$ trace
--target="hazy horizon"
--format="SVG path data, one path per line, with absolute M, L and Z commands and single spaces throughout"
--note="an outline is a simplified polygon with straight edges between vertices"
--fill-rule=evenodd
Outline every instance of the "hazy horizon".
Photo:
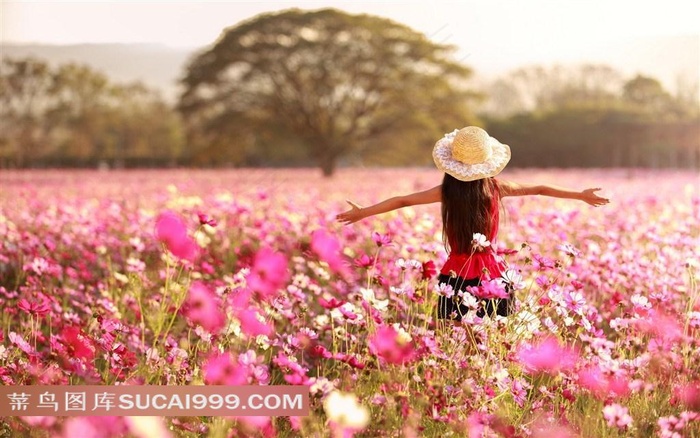
M 3 46 L 37 44 L 41 45 L 128 44 L 160 45 L 164 50 L 195 51 L 215 42 L 225 29 L 259 14 L 297 7 L 303 9 L 337 8 L 350 13 L 367 13 L 392 19 L 422 32 L 434 41 L 457 45 L 455 58 L 473 68 L 478 76 L 500 75 L 521 66 L 534 65 L 572 64 L 585 62 L 607 64 L 627 75 L 641 73 L 657 77 L 672 91 L 680 77 L 687 83 L 700 83 L 700 28 L 695 17 L 700 16 L 700 5 L 677 0 L 665 1 L 661 11 L 657 2 L 617 1 L 611 4 L 598 0 L 587 2 L 556 2 L 548 0 L 529 0 L 520 2 L 494 1 L 399 3 L 318 1 L 293 3 L 277 1 L 249 2 L 132 2 L 41 2 L 19 1 L 2 2 L 2 28 L 0 42 Z

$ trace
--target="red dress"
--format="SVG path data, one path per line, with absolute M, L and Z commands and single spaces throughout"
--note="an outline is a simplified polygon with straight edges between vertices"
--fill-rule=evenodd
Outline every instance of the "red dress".
M 477 278 L 484 279 L 484 268 L 488 271 L 490 278 L 498 278 L 506 269 L 506 264 L 501 258 L 497 256 L 494 248 L 496 235 L 497 237 L 499 218 L 498 202 L 500 194 L 496 185 L 492 206 L 492 230 L 490 236 L 486 236 L 492 245 L 480 251 L 476 251 L 472 254 L 468 254 L 450 253 L 447 260 L 441 270 L 441 274 L 449 275 L 453 272 L 465 279 L 470 279 Z M 448 241 L 451 248 L 455 247 L 450 240 L 448 235 Z

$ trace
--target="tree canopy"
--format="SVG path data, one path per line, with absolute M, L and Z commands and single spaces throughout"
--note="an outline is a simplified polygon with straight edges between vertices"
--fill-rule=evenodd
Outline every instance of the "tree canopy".
M 220 160 L 230 164 L 256 161 L 255 155 L 276 156 L 275 145 L 282 141 L 295 144 L 320 166 L 325 176 L 331 175 L 340 159 L 351 162 L 369 154 L 381 159 L 383 154 L 392 154 L 394 164 L 398 153 L 417 148 L 431 149 L 435 140 L 454 127 L 474 123 L 469 104 L 479 96 L 467 89 L 466 81 L 472 73 L 470 69 L 450 59 L 456 47 L 433 43 L 424 35 L 391 20 L 365 14 L 353 15 L 332 9 L 309 11 L 291 9 L 282 12 L 263 14 L 225 30 L 213 46 L 199 54 L 191 61 L 182 80 L 184 88 L 178 107 L 185 120 L 190 150 L 208 164 Z

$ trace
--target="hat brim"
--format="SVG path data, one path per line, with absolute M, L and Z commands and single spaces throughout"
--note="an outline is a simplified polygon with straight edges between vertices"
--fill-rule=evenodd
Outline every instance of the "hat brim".
M 492 154 L 486 162 L 475 164 L 465 164 L 456 160 L 452 156 L 452 141 L 456 132 L 448 134 L 436 143 L 433 150 L 433 159 L 438 169 L 448 174 L 461 181 L 471 181 L 495 176 L 501 172 L 510 160 L 511 156 L 510 147 L 489 136 L 489 140 L 492 150 Z

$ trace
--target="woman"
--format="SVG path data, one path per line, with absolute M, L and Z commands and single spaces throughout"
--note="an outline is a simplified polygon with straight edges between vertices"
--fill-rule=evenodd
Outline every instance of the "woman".
M 476 315 L 482 317 L 485 313 L 506 316 L 511 313 L 511 286 L 499 290 L 496 283 L 488 280 L 501 278 L 505 271 L 505 264 L 496 254 L 492 244 L 497 236 L 499 217 L 499 203 L 501 198 L 511 196 L 539 195 L 580 200 L 597 207 L 610 201 L 595 194 L 600 188 L 587 189 L 580 192 L 550 185 L 534 185 L 522 184 L 495 178 L 503 169 L 511 158 L 510 148 L 490 136 L 481 128 L 470 126 L 447 134 L 437 142 L 433 150 L 433 158 L 437 167 L 445 173 L 442 184 L 428 190 L 388 199 L 363 209 L 349 200 L 352 209 L 336 216 L 338 221 L 348 224 L 378 214 L 413 205 L 441 202 L 444 241 L 448 256 L 438 279 L 440 294 L 438 301 L 438 318 L 460 321 L 467 311 L 476 304 L 479 309 Z M 472 293 L 465 296 L 464 291 Z

